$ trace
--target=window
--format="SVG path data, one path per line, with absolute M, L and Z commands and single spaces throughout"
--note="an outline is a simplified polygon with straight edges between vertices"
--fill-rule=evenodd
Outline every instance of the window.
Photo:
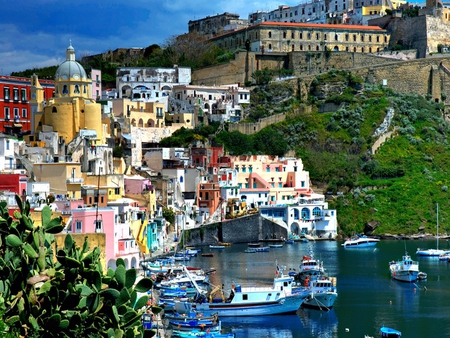
M 5 113 L 4 117 L 7 122 L 10 118 L 10 109 L 9 107 L 5 107 L 4 110 L 4 115 Z
M 62 95 L 63 94 L 68 94 L 68 89 L 67 85 L 63 85 Z
M 345 36 L 345 41 L 348 41 L 349 40 L 349 36 L 347 33 Z
M 295 38 L 295 34 L 293 31 L 291 34 L 291 38 L 294 39 Z
M 82 221 L 76 221 L 75 224 L 75 232 L 77 233 L 81 233 L 82 231 Z
M 272 37 L 272 33 L 270 32 L 268 32 L 268 37 L 271 38 Z
M 76 94 L 80 94 L 80 92 L 79 85 L 75 85 L 74 89 L 74 93 Z
M 267 166 L 266 168 L 266 172 L 270 172 L 270 166 Z
M 283 186 L 281 182 L 278 183 L 278 188 L 282 188 Z
M 115 193 L 116 195 L 120 195 L 120 188 L 115 188 Z
M 283 38 L 286 38 L 287 37 L 287 33 L 285 32 L 283 32 Z
M 303 39 L 303 33 L 299 33 L 299 39 Z
M 27 101 L 26 89 L 24 88 L 22 88 L 21 91 L 21 100 L 23 101 Z
M 305 181 L 301 181 L 301 187 L 304 188 L 305 186 Z
M 10 141 L 8 140 L 6 140 L 6 150 L 9 150 L 10 148 Z
M 95 223 L 95 232 L 98 233 L 99 233 L 103 232 L 102 225 L 102 220 L 96 220 Z
M 10 98 L 10 92 L 9 87 L 4 87 L 4 98 L 5 100 L 9 100 Z
M 18 88 L 13 88 L 13 99 L 14 101 L 18 101 L 19 99 L 19 92 Z
M 16 121 L 19 117 L 19 108 L 14 108 L 14 118 Z

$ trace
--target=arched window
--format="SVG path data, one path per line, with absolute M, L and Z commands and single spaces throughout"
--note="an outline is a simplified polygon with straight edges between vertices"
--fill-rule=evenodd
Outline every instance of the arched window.
M 67 85 L 63 85 L 62 95 L 63 94 L 68 94 L 68 89 Z
M 180 183 L 183 183 L 184 179 L 183 176 L 180 176 Z
M 74 89 L 74 93 L 76 94 L 80 94 L 80 92 L 79 85 L 75 85 Z
M 57 108 L 55 107 L 52 108 L 52 113 L 57 113 Z

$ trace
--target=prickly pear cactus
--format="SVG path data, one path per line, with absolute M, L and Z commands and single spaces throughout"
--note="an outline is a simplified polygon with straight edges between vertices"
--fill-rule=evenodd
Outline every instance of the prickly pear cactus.
M 64 229 L 60 217 L 52 218 L 52 210 L 46 205 L 42 211 L 42 226 L 35 227 L 30 217 L 30 206 L 28 202 L 23 203 L 17 194 L 16 199 L 20 211 L 15 211 L 12 217 L 8 212 L 6 202 L 0 202 L 0 293 L 5 311 L 3 317 L 9 333 L 29 337 L 152 337 L 156 332 L 144 330 L 141 319 L 148 300 L 147 294 L 138 298 L 138 293 L 145 293 L 152 288 L 152 282 L 148 277 L 139 280 L 135 269 L 126 270 L 123 260 L 118 259 L 116 271 L 109 269 L 104 275 L 100 260 L 100 249 L 96 247 L 90 250 L 87 237 L 82 247 L 78 247 L 70 234 L 65 235 L 64 247 L 57 249 L 53 235 L 59 233 Z M 158 313 L 161 309 L 153 308 L 153 313 Z

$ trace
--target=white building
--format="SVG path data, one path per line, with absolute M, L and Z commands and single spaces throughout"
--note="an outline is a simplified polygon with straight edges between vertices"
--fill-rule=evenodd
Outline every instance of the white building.
M 6 135 L 0 135 L 0 171 L 16 169 L 17 165 L 16 164 L 15 148 L 18 147 L 19 141 L 16 139 Z
M 172 113 L 183 113 L 190 114 L 195 113 L 200 121 L 204 117 L 211 123 L 218 121 L 222 123 L 227 122 L 236 122 L 240 121 L 243 113 L 243 109 L 242 104 L 250 104 L 250 90 L 238 86 L 238 84 L 215 86 L 204 86 L 184 85 L 174 86 L 172 94 L 169 100 L 169 115 Z

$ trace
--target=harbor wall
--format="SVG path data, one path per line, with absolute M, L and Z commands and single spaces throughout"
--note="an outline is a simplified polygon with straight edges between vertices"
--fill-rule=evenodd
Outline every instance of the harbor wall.
M 274 222 L 263 218 L 258 214 L 238 218 L 201 226 L 198 228 L 186 230 L 186 246 L 192 246 L 215 245 L 219 242 L 234 243 L 241 243 L 256 242 L 267 238 L 266 237 L 279 239 L 283 237 L 287 239 L 287 230 L 283 227 Z

